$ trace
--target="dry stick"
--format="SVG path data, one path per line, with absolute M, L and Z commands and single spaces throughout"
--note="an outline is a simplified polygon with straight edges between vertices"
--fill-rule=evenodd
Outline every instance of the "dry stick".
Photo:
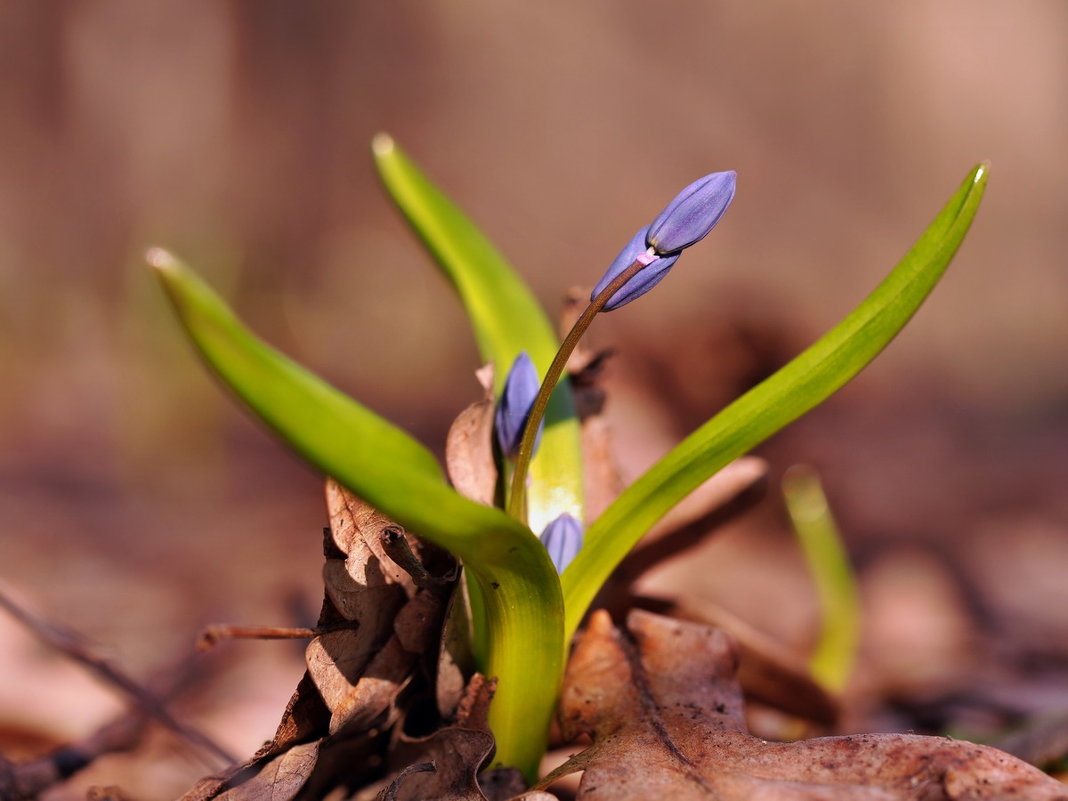
M 237 759 L 204 733 L 175 719 L 165 708 L 162 702 L 156 695 L 125 673 L 101 658 L 94 655 L 82 646 L 83 637 L 73 630 L 35 616 L 17 604 L 4 590 L 0 587 L 0 606 L 41 640 L 87 668 L 105 682 L 117 688 L 132 699 L 144 714 L 154 719 L 190 743 L 210 752 L 229 764 L 236 763 Z
M 88 766 L 100 756 L 132 749 L 138 744 L 146 719 L 142 712 L 126 714 L 102 726 L 80 742 L 63 746 L 46 755 L 20 763 L 12 763 L 0 759 L 0 799 L 7 801 L 28 801 L 36 798 L 44 791 L 64 781 Z
M 572 352 L 595 317 L 620 288 L 648 264 L 640 259 L 634 262 L 607 285 L 590 303 L 578 318 L 557 352 L 548 370 L 529 413 L 515 460 L 507 506 L 508 514 L 517 519 L 525 519 L 525 485 L 539 425 L 545 413 L 550 397 L 560 378 Z
M 224 639 L 256 639 L 263 640 L 286 639 L 309 639 L 324 632 L 317 628 L 295 627 L 248 626 L 225 624 L 212 624 L 205 627 L 198 636 L 196 646 L 197 650 L 208 650 Z

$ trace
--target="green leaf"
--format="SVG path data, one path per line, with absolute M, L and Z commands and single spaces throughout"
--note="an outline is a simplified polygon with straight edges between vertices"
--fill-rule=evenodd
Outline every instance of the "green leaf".
M 511 364 L 520 351 L 526 350 L 543 377 L 560 344 L 552 326 L 530 290 L 476 226 L 427 177 L 386 134 L 377 135 L 372 146 L 378 169 L 387 190 L 456 290 L 467 311 L 482 358 L 495 365 L 495 389 L 498 397 Z M 568 382 L 561 382 L 550 401 L 541 446 L 532 464 L 527 513 L 532 530 L 539 531 L 564 511 L 583 520 L 583 477 L 578 423 Z
M 714 473 L 826 399 L 852 378 L 878 354 L 906 324 L 941 277 L 965 235 L 978 208 L 987 181 L 988 164 L 976 166 L 921 237 L 885 280 L 835 328 L 772 376 L 743 395 L 684 440 L 625 490 L 588 529 L 583 549 L 562 576 L 566 615 L 565 634 L 570 638 L 597 591 L 622 558 L 667 511 Z
M 785 504 L 819 599 L 822 619 L 821 633 L 809 662 L 811 673 L 819 683 L 832 692 L 841 692 L 847 685 L 856 659 L 860 630 L 860 609 L 859 594 L 853 572 L 836 523 L 818 476 L 812 469 L 796 464 L 783 477 L 782 487 Z
M 409 530 L 459 556 L 481 590 L 489 632 L 487 656 L 480 669 L 500 680 L 490 711 L 490 724 L 497 739 L 498 759 L 533 776 L 544 747 L 563 669 L 562 602 L 557 574 L 543 546 L 528 528 L 498 509 L 469 501 L 449 487 L 433 455 L 417 441 L 261 341 L 246 329 L 224 302 L 195 274 L 163 250 L 154 249 L 147 255 L 195 346 L 219 379 L 303 458 Z

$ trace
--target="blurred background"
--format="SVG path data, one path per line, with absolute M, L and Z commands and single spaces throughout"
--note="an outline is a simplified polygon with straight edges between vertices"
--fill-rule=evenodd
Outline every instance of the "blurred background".
M 909 328 L 858 382 L 765 448 L 774 482 L 788 464 L 805 460 L 821 470 L 855 558 L 891 610 L 910 600 L 904 634 L 891 626 L 886 654 L 912 648 L 909 620 L 951 621 L 928 637 L 974 656 L 977 631 L 1015 636 L 1015 651 L 1067 663 L 1068 473 L 1068 224 L 1068 6 L 1060 0 L 947 0 L 938 4 L 821 2 L 496 3 L 489 0 L 294 3 L 277 0 L 16 0 L 0 7 L 0 577 L 25 603 L 88 634 L 103 651 L 142 677 L 176 663 L 208 621 L 294 624 L 318 609 L 322 482 L 240 414 L 197 364 L 141 258 L 149 245 L 167 246 L 206 276 L 267 339 L 439 450 L 450 418 L 477 396 L 477 355 L 458 303 L 380 189 L 370 159 L 371 136 L 385 130 L 481 225 L 554 314 L 570 285 L 592 285 L 627 239 L 687 183 L 713 170 L 738 170 L 738 199 L 715 233 L 653 294 L 594 325 L 592 345 L 616 349 L 606 377 L 622 472 L 632 477 L 679 438 L 830 327 L 883 277 L 978 160 L 993 163 L 987 200 L 949 273 Z M 816 613 L 772 489 L 758 537 L 725 537 L 705 592 L 786 641 L 805 643 Z M 302 667 L 296 646 L 237 642 L 226 649 L 207 695 L 190 712 L 241 755 L 268 738 Z M 118 708 L 112 695 L 73 674 L 46 672 L 46 654 L 1 619 L 0 717 L 60 738 L 77 736 Z M 184 789 L 204 766 L 178 763 L 152 786 Z M 61 687 L 78 688 L 54 713 L 45 708 Z

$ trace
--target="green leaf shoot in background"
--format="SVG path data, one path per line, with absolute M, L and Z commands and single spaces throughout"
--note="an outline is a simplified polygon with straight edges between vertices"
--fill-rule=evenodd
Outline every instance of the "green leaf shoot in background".
M 850 678 L 858 651 L 861 621 L 860 598 L 853 571 L 819 477 L 811 468 L 796 464 L 785 473 L 782 483 L 783 499 L 818 597 L 822 620 L 821 632 L 809 662 L 813 678 L 832 693 L 844 690 Z

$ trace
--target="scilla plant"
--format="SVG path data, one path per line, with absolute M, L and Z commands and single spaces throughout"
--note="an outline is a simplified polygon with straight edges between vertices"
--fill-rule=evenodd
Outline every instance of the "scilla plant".
M 881 284 L 830 332 L 765 381 L 744 394 L 686 438 L 630 486 L 595 521 L 584 518 L 579 429 L 568 381 L 560 379 L 569 352 L 599 312 L 617 309 L 653 288 L 687 249 L 706 235 L 731 203 L 735 189 L 734 172 L 717 172 L 689 186 L 627 244 L 595 288 L 590 304 L 561 346 L 547 317 L 523 282 L 466 216 L 383 134 L 372 145 L 376 162 L 386 188 L 454 286 L 469 315 L 483 359 L 496 365 L 494 391 L 500 405 L 496 419 L 498 463 L 507 488 L 500 509 L 469 500 L 451 487 L 436 458 L 424 445 L 256 338 L 198 276 L 163 249 L 147 254 L 195 347 L 222 382 L 302 457 L 412 532 L 450 551 L 465 566 L 473 648 L 478 669 L 499 680 L 488 718 L 497 743 L 496 764 L 518 767 L 529 779 L 535 779 L 561 682 L 567 646 L 598 590 L 623 557 L 668 510 L 717 471 L 828 397 L 867 365 L 903 327 L 942 275 L 975 216 L 987 179 L 987 165 L 975 167 L 912 248 Z

